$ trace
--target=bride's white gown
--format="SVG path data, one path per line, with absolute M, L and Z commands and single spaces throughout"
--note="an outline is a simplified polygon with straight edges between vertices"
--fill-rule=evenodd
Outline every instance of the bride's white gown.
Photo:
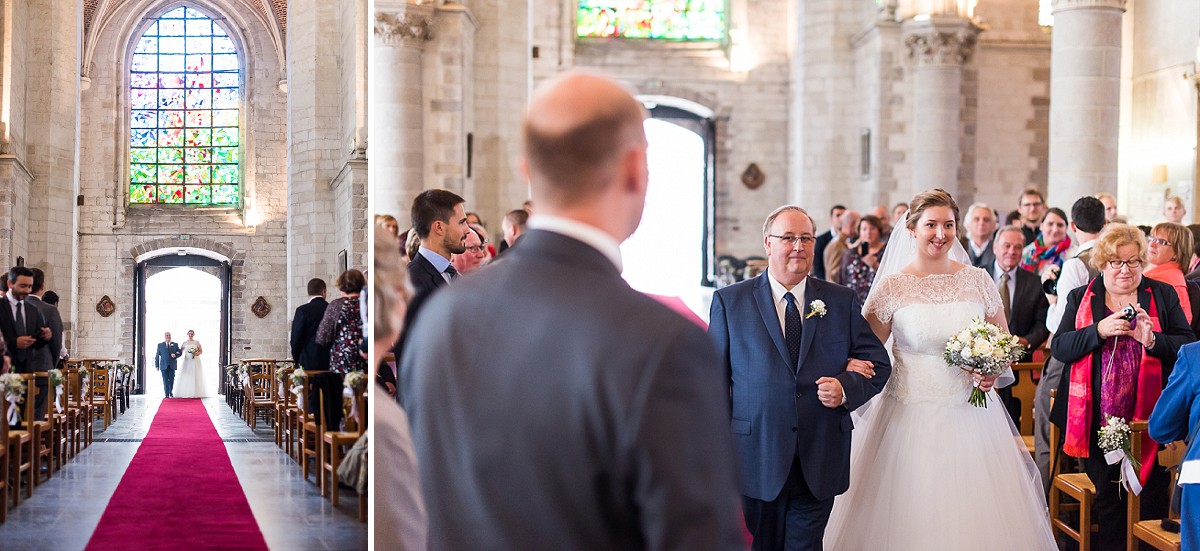
M 192 355 L 188 350 L 199 345 L 198 341 L 190 340 L 180 344 L 183 352 L 178 365 L 173 392 L 175 398 L 199 398 L 208 397 L 201 359 Z
M 833 550 L 1057 550 L 1049 525 L 1046 503 L 1034 464 L 993 391 L 988 394 L 989 408 L 977 408 L 967 403 L 972 387 L 968 373 L 947 365 L 942 356 L 945 343 L 975 317 L 995 314 L 1001 307 L 995 284 L 984 270 L 968 267 L 954 274 L 918 277 L 901 273 L 890 274 L 878 282 L 863 309 L 892 324 L 893 371 L 884 391 L 872 401 L 853 430 L 849 492 L 837 497 L 825 537 L 825 548 Z

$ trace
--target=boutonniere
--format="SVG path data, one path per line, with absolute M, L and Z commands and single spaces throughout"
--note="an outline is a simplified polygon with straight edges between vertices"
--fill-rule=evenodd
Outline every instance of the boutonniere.
M 827 313 L 826 304 L 820 299 L 810 302 L 809 307 L 809 311 L 805 317 L 807 319 L 814 317 L 823 318 Z

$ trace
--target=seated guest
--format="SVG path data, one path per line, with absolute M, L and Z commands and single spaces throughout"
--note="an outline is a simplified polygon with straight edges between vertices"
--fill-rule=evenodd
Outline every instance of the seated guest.
M 1200 424 L 1200 344 L 1183 345 L 1179 352 L 1179 357 L 1164 389 L 1149 419 L 1148 433 L 1157 442 L 1168 443 L 1185 440 L 1189 446 L 1182 465 L 1182 472 L 1196 472 L 1200 467 L 1200 445 L 1196 445 L 1197 429 Z M 1180 506 L 1182 549 L 1189 550 L 1200 549 L 1200 483 L 1181 484 L 1175 491 L 1182 491 L 1182 500 Z
M 1196 339 L 1185 318 L 1176 292 L 1168 285 L 1142 276 L 1147 247 L 1145 238 L 1135 227 L 1111 223 L 1100 235 L 1092 251 L 1092 265 L 1102 272 L 1086 286 L 1070 291 L 1060 327 L 1052 341 L 1052 356 L 1066 365 L 1050 420 L 1064 429 L 1063 453 L 1081 459 L 1084 469 L 1095 486 L 1094 515 L 1101 529 L 1095 541 L 1104 549 L 1125 549 L 1127 491 L 1119 490 L 1120 464 L 1108 465 L 1097 441 L 1097 432 L 1109 415 L 1129 420 L 1148 419 L 1181 346 Z M 1158 446 L 1147 437 L 1143 442 L 1140 478 L 1146 484 L 1140 498 L 1145 517 L 1162 516 L 1166 509 L 1166 475 L 1155 461 Z M 1134 311 L 1132 319 L 1124 318 L 1126 307 Z
M 1061 209 L 1051 208 L 1046 213 L 1039 226 L 1040 230 L 1033 242 L 1027 244 L 1024 250 L 1020 267 L 1038 275 L 1044 283 L 1049 280 L 1056 280 L 1073 242 L 1067 232 L 1068 223 L 1066 214 Z M 1045 294 L 1056 295 L 1053 284 L 1048 284 Z
M 857 295 L 860 303 L 864 302 L 870 290 L 886 244 L 883 239 L 884 229 L 882 221 L 874 215 L 866 215 L 860 220 L 858 228 L 859 242 L 847 251 L 843 258 L 839 278 L 842 284 L 852 289 Z
M 1183 225 L 1166 222 L 1155 225 L 1151 232 L 1148 241 L 1147 261 L 1149 265 L 1145 271 L 1143 276 L 1168 284 L 1175 289 L 1185 316 L 1190 325 L 1193 320 L 1193 311 L 1182 266 L 1190 265 L 1193 252 L 1193 245 L 1190 232 Z
M 972 205 L 965 211 L 967 215 L 966 220 L 967 235 L 961 239 L 973 266 L 989 270 L 995 260 L 993 249 L 993 238 L 998 227 L 996 215 L 992 208 L 982 203 L 977 203 Z
M 329 347 L 329 370 L 339 373 L 348 373 L 354 371 L 365 371 L 366 361 L 359 352 L 359 344 L 363 334 L 363 329 L 359 296 L 366 282 L 362 272 L 351 268 L 337 277 L 336 284 L 343 296 L 329 303 L 319 326 L 316 339 L 318 344 Z
M 1032 352 L 1043 345 L 1049 336 L 1045 321 L 1049 304 L 1038 277 L 1031 272 L 1018 268 L 1025 234 L 1016 225 L 1003 227 L 993 240 L 994 258 L 993 265 L 988 267 L 998 285 L 1002 304 L 1010 333 L 1017 336 L 1029 349 L 1022 362 L 1032 361 Z M 1005 405 L 1014 423 L 1020 423 L 1021 401 L 1011 395 L 1014 384 L 997 389 L 997 393 Z

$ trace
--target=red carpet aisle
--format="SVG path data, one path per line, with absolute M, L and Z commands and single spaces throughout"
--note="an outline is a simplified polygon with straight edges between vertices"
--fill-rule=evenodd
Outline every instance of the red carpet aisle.
M 200 399 L 171 399 L 163 401 L 148 432 L 109 503 L 88 545 L 87 550 L 170 549 L 268 549 L 231 464 L 224 445 Z

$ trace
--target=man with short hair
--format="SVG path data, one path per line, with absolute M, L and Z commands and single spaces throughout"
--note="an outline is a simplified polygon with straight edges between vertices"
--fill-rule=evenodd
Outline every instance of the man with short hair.
M 306 370 L 323 371 L 329 369 L 329 348 L 316 343 L 316 335 L 328 305 L 326 298 L 327 288 L 326 282 L 320 278 L 311 278 L 307 284 L 308 302 L 296 308 L 291 327 L 290 342 L 291 355 L 298 367 Z
M 862 216 L 857 211 L 849 210 L 843 213 L 840 222 L 840 231 L 837 237 L 832 240 L 823 253 L 823 257 L 826 269 L 826 280 L 834 283 L 843 284 L 841 270 L 843 258 L 849 249 L 850 245 L 858 236 L 858 226 Z
M 1025 237 L 1018 226 L 1005 226 L 993 238 L 994 257 L 993 264 L 987 267 L 997 283 L 1009 332 L 1019 338 L 1029 349 L 1021 361 L 1025 362 L 1032 361 L 1032 353 L 1046 342 L 1050 334 L 1045 322 L 1049 304 L 1042 288 L 1040 279 L 1036 274 L 1018 267 L 1021 260 Z M 1012 396 L 1013 384 L 996 390 L 1014 423 L 1020 424 L 1021 406 L 1020 400 Z
M 177 360 L 182 354 L 179 344 L 171 340 L 171 333 L 167 332 L 164 335 L 164 341 L 157 345 L 155 360 L 155 368 L 160 371 L 163 379 L 164 389 L 164 394 L 166 398 L 173 398 L 173 386 L 175 374 L 177 367 Z
M 1043 194 L 1035 188 L 1027 188 L 1020 194 L 1018 205 L 1019 218 L 1017 224 L 1022 230 L 1027 245 L 1036 239 L 1041 221 L 1047 210 Z
M 1072 257 L 1065 261 L 1057 279 L 1056 295 L 1046 296 L 1050 304 L 1046 319 L 1046 326 L 1049 331 L 1057 331 L 1066 307 L 1066 301 L 1058 298 L 1065 297 L 1073 290 L 1085 285 L 1101 273 L 1091 265 L 1090 258 L 1097 239 L 1106 224 L 1107 206 L 1100 200 L 1093 197 L 1082 197 L 1072 204 L 1070 225 L 1078 245 Z M 1035 444 L 1034 461 L 1041 475 L 1044 488 L 1048 490 L 1050 482 L 1050 423 L 1049 418 L 1051 390 L 1059 387 L 1065 364 L 1050 356 L 1045 366 L 1034 397 L 1034 440 Z
M 42 301 L 42 295 L 45 291 L 45 272 L 37 267 L 29 269 L 33 272 L 33 280 L 30 294 L 26 299 L 26 303 L 40 312 L 50 333 L 50 338 L 45 346 L 33 348 L 31 356 L 31 363 L 34 367 L 34 372 L 47 372 L 57 367 L 59 353 L 62 349 L 63 333 L 63 323 L 58 309 Z M 48 379 L 37 380 L 39 394 L 35 404 L 39 418 L 46 410 L 46 401 L 49 397 Z
M 751 532 L 755 551 L 820 549 L 835 496 L 848 490 L 851 432 L 850 413 L 881 391 L 890 375 L 890 361 L 885 349 L 862 315 L 855 291 L 808 277 L 815 240 L 813 221 L 801 208 L 789 205 L 774 210 L 763 225 L 763 245 L 768 257 L 768 269 L 760 276 L 717 290 L 711 303 L 709 331 L 721 357 L 732 414 L 730 426 L 741 460 L 742 499 L 746 528 Z M 848 369 L 856 360 L 867 364 L 870 375 Z
M 504 252 L 515 245 L 519 238 L 525 233 L 528 221 L 530 215 L 528 211 L 523 209 L 518 209 L 507 212 L 502 221 L 502 227 L 503 237 L 497 255 Z
M 820 234 L 816 239 L 813 263 L 812 276 L 821 279 L 826 279 L 826 269 L 824 261 L 824 253 L 828 245 L 839 233 L 841 217 L 846 210 L 845 206 L 839 204 L 833 206 L 829 212 L 829 230 Z
M 975 203 L 966 210 L 966 224 L 967 235 L 961 240 L 967 252 L 973 266 L 989 270 L 996 258 L 993 248 L 993 240 L 998 224 L 995 212 L 992 208 L 983 203 Z
M 1105 218 L 1107 222 L 1112 222 L 1117 215 L 1118 217 L 1116 197 L 1108 192 L 1102 192 L 1095 195 L 1095 198 L 1101 201 L 1105 208 Z
M 428 537 L 430 549 L 529 549 L 549 546 L 564 549 L 733 549 L 742 546 L 727 408 L 728 399 L 712 344 L 701 328 L 657 301 L 631 289 L 621 277 L 620 243 L 636 230 L 642 215 L 649 178 L 642 106 L 628 91 L 607 78 L 570 72 L 543 83 L 531 97 L 524 125 L 524 155 L 520 163 L 538 207 L 520 244 L 504 260 L 435 294 L 412 329 L 400 362 L 401 399 L 411 417 L 429 523 Z M 477 335 L 491 335 L 486 347 L 468 342 Z M 395 542 L 375 542 L 384 549 Z
M 16 373 L 34 373 L 37 368 L 35 357 L 37 350 L 47 345 L 52 336 L 39 309 L 30 305 L 27 299 L 33 288 L 33 270 L 23 266 L 18 266 L 10 269 L 6 277 L 8 289 L 5 294 L 7 308 L 0 308 L 0 332 L 3 336 L 11 363 L 10 371 Z

